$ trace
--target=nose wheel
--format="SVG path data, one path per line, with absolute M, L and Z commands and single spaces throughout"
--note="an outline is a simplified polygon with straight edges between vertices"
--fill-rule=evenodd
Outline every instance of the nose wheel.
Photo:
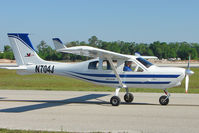
M 167 89 L 164 90 L 164 91 L 166 95 L 161 96 L 159 99 L 159 103 L 162 105 L 167 105 L 169 102 L 170 92 L 169 94 Z
M 166 97 L 168 96 L 164 95 L 159 98 L 159 103 L 162 105 L 167 105 L 169 102 L 169 98 Z

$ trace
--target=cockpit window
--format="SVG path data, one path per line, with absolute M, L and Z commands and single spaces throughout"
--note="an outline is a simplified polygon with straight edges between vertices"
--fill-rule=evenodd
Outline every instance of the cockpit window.
M 132 61 L 125 61 L 123 69 L 123 71 L 128 72 L 143 72 L 144 70 L 138 65 L 134 62 Z
M 111 66 L 108 60 L 103 60 L 103 62 L 102 66 L 103 70 L 112 70 Z
M 135 59 L 137 60 L 141 63 L 146 67 L 148 68 L 153 65 L 153 64 L 143 58 L 138 57 L 138 58 Z
M 94 62 L 90 62 L 88 66 L 88 69 L 98 69 L 98 67 L 99 61 L 92 61 Z
M 132 68 L 132 61 L 125 61 L 124 68 L 123 66 L 123 71 L 133 71 Z

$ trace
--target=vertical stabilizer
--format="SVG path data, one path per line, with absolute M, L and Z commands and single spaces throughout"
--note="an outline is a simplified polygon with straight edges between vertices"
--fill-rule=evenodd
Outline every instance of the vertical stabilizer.
M 52 39 L 54 44 L 54 45 L 56 49 L 56 50 L 61 49 L 67 48 L 66 47 L 59 38 L 54 38 Z
M 36 51 L 33 46 L 29 38 L 27 33 L 8 33 L 9 40 L 13 51 L 14 53 L 15 58 L 18 65 L 35 64 L 40 64 L 46 62 L 37 55 Z

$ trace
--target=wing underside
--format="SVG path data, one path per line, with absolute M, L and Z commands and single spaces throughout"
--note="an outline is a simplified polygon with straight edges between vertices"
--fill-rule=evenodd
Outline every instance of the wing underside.
M 113 59 L 127 59 L 131 58 L 127 55 L 125 55 L 109 51 L 100 49 L 87 46 L 79 46 L 75 47 L 72 47 L 61 49 L 56 50 L 59 52 L 67 53 L 71 53 L 73 54 L 85 56 L 92 57 L 97 58 L 95 57 L 107 58 L 107 56 L 112 58 Z
M 64 53 L 69 53 L 77 55 L 86 56 L 95 58 L 99 57 L 102 58 L 106 58 L 107 60 L 107 57 L 113 59 L 111 60 L 117 59 L 129 60 L 128 59 L 139 57 L 138 56 L 128 55 L 118 53 L 106 50 L 101 49 L 88 46 L 79 46 L 71 47 L 67 47 L 63 44 L 59 38 L 53 38 L 54 46 L 55 44 L 56 51 Z M 142 56 L 140 57 L 148 59 L 151 58 L 158 58 L 154 56 Z

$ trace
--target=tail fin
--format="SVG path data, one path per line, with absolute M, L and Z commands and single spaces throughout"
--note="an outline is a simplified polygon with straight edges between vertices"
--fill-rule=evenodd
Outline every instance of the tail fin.
M 62 49 L 66 48 L 66 47 L 59 38 L 54 38 L 51 40 L 53 40 L 55 48 L 56 48 L 56 50 Z
M 37 55 L 36 51 L 33 46 L 29 38 L 27 33 L 8 33 L 9 40 L 14 53 L 15 58 L 18 65 L 35 64 L 40 64 L 46 62 Z

